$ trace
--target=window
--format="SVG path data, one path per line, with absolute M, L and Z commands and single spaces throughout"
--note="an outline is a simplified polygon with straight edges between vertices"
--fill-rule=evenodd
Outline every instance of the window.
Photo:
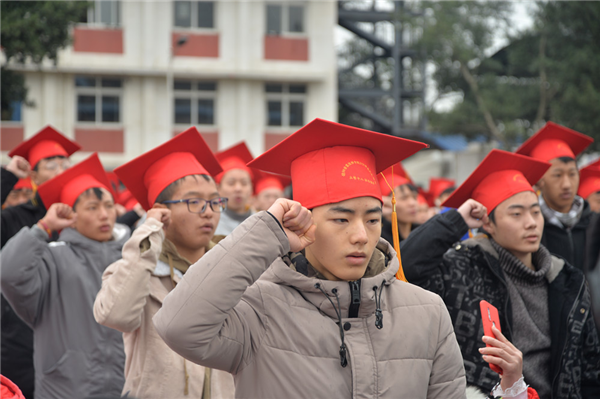
M 184 28 L 214 28 L 214 2 L 210 1 L 174 1 L 174 26 Z
M 87 24 L 96 24 L 110 26 L 121 26 L 121 2 L 117 0 L 96 0 L 88 10 L 87 19 Z
M 121 113 L 122 79 L 111 77 L 101 77 L 79 76 L 75 78 L 77 102 L 77 122 L 102 123 L 117 123 L 121 122 L 120 117 Z
M 267 24 L 266 29 L 268 35 L 280 35 L 283 33 L 304 33 L 304 11 L 305 7 L 303 5 L 285 4 L 267 4 L 266 9 L 266 20 Z
M 215 125 L 215 102 L 217 85 L 216 82 L 202 81 L 175 80 L 174 85 L 174 123 L 188 125 Z
M 4 107 L 1 112 L 1 120 L 4 121 L 19 122 L 22 120 L 21 113 L 22 105 L 22 101 L 11 101 L 9 105 L 8 103 L 5 109 Z
M 267 105 L 267 126 L 292 127 L 304 126 L 304 106 L 306 98 L 306 85 L 300 84 L 267 83 L 265 86 Z

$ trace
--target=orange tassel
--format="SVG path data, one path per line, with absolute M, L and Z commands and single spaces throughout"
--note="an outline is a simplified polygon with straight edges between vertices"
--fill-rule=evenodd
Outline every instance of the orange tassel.
M 381 173 L 386 183 L 390 188 L 392 193 L 392 204 L 393 208 L 392 215 L 392 224 L 393 244 L 395 251 L 396 251 L 399 263 L 399 268 L 396 274 L 396 278 L 403 281 L 407 282 L 403 269 L 400 250 L 399 237 L 399 233 L 397 221 L 396 204 L 396 200 L 394 191 L 392 186 L 389 185 L 385 176 Z M 392 167 L 392 181 L 393 179 L 393 165 Z

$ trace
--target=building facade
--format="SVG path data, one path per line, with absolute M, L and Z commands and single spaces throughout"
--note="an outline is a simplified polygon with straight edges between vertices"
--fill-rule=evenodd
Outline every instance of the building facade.
M 7 163 L 7 152 L 49 123 L 81 144 L 84 150 L 73 157 L 77 161 L 97 150 L 107 169 L 111 169 L 162 143 L 190 126 L 196 126 L 214 151 L 225 148 L 245 139 L 254 155 L 258 155 L 316 117 L 337 121 L 337 82 L 334 31 L 337 21 L 337 3 L 333 1 L 258 1 L 254 0 L 188 1 L 96 1 L 88 12 L 87 21 L 73 26 L 73 44 L 60 52 L 57 65 L 11 65 L 24 74 L 33 106 L 16 106 L 10 121 L 1 122 L 2 163 Z

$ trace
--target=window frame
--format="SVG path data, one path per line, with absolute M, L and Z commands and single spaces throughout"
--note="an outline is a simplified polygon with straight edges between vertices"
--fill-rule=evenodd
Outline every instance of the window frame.
M 172 95 L 172 113 L 170 120 L 173 127 L 185 127 L 194 126 L 204 129 L 210 128 L 208 129 L 216 128 L 218 123 L 218 104 L 218 98 L 219 84 L 218 80 L 196 79 L 186 79 L 181 78 L 173 80 Z M 198 123 L 198 100 L 207 100 L 205 99 L 213 100 L 213 124 L 202 124 Z M 191 108 L 190 123 L 177 123 L 175 119 L 176 115 L 175 101 L 179 99 L 191 99 Z M 185 90 L 175 89 L 176 82 L 191 82 L 191 90 Z M 198 83 L 215 83 L 215 90 L 198 90 Z
M 122 0 L 109 0 L 114 3 L 118 7 L 112 7 L 111 12 L 111 20 L 117 19 L 117 23 L 111 23 L 107 24 L 100 21 L 101 17 L 101 6 L 102 0 L 93 0 L 93 7 L 88 8 L 87 15 L 87 21 L 86 25 L 92 27 L 103 27 L 118 28 L 122 28 Z
M 175 25 L 175 11 L 176 3 L 174 0 L 172 3 L 172 15 L 171 22 L 173 31 L 194 32 L 218 32 L 217 22 L 218 6 L 219 1 L 209 0 L 190 0 L 191 5 L 190 14 L 191 18 L 190 27 L 184 27 Z M 198 27 L 198 10 L 197 5 L 202 2 L 209 3 L 213 3 L 213 26 L 209 28 L 207 27 Z
M 265 2 L 264 13 L 265 18 L 264 33 L 267 36 L 296 37 L 308 37 L 307 28 L 307 10 L 308 2 L 295 1 L 291 2 L 284 2 L 269 1 Z M 267 7 L 271 5 L 281 6 L 281 32 L 277 33 L 269 33 L 268 26 L 268 18 Z M 302 32 L 291 32 L 289 29 L 289 11 L 290 7 L 302 7 L 302 22 L 303 28 Z
M 308 83 L 300 82 L 274 82 L 268 81 L 264 83 L 265 105 L 265 125 L 268 130 L 291 130 L 300 128 L 306 124 L 306 106 L 308 97 L 309 85 Z M 269 125 L 269 114 L 268 103 L 271 101 L 279 101 L 281 104 L 281 125 Z M 290 125 L 290 102 L 301 102 L 303 105 L 302 110 L 303 112 L 301 125 Z M 266 92 L 266 86 L 270 84 L 282 84 L 282 92 Z M 305 87 L 304 93 L 290 93 L 289 87 L 295 85 L 301 85 Z
M 75 105 L 75 124 L 83 126 L 102 126 L 119 127 L 123 125 L 123 118 L 124 114 L 123 109 L 123 103 L 125 79 L 117 76 L 78 75 L 74 75 L 73 83 L 75 90 Z M 79 98 L 80 95 L 95 96 L 95 121 L 82 121 L 78 120 L 79 112 L 78 114 Z M 117 97 L 119 100 L 119 121 L 102 121 L 102 96 L 108 96 Z M 76 86 L 76 79 L 80 77 L 85 78 L 94 78 L 97 84 L 93 87 Z M 102 79 L 119 79 L 121 82 L 121 87 L 101 87 Z

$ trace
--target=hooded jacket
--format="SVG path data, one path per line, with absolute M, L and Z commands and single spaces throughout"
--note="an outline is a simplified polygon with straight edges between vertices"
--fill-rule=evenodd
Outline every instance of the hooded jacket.
M 170 266 L 158 259 L 165 240 L 161 222 L 149 217 L 141 226 L 137 228 L 124 246 L 122 252 L 123 258 L 109 266 L 104 273 L 102 287 L 94 304 L 94 316 L 99 323 L 122 332 L 124 337 L 126 357 L 125 375 L 126 379 L 123 394 L 138 398 L 150 399 L 200 398 L 204 399 L 233 398 L 234 394 L 233 378 L 231 374 L 218 370 L 211 370 L 185 360 L 169 348 L 158 335 L 152 323 L 152 318 L 160 308 L 164 299 L 172 289 Z M 175 269 L 173 277 L 174 283 L 179 284 L 182 273 Z M 206 376 L 211 377 L 208 384 L 205 380 Z
M 465 377 L 459 350 L 447 311 L 440 298 L 415 286 L 396 280 L 395 275 L 399 265 L 393 249 L 383 240 L 379 240 L 379 254 L 372 255 L 383 263 L 382 272 L 355 282 L 331 281 L 305 276 L 289 266 L 289 242 L 282 228 L 273 216 L 263 211 L 250 217 L 188 270 L 181 282 L 166 298 L 153 320 L 158 332 L 172 349 L 194 362 L 233 373 L 237 398 L 397 398 L 465 398 Z
M 122 246 L 129 236 L 129 228 L 116 224 L 113 231 L 113 241 L 99 242 L 85 237 L 72 228 L 63 229 L 58 242 L 46 243 L 46 232 L 35 226 L 31 228 L 25 227 L 7 243 L 1 254 L 2 264 L 1 286 L 3 293 L 17 314 L 34 332 L 35 395 L 39 398 L 85 398 L 91 396 L 120 395 L 124 381 L 123 370 L 125 357 L 121 333 L 100 325 L 94 320 L 92 308 L 95 297 L 101 286 L 101 276 L 108 265 L 120 258 Z
M 489 391 L 499 379 L 497 374 L 491 370 L 478 351 L 484 345 L 481 339 L 483 331 L 479 307 L 480 300 L 485 300 L 498 308 L 502 333 L 512 342 L 512 308 L 506 280 L 496 252 L 487 238 L 481 237 L 458 242 L 469 228 L 456 210 L 450 210 L 444 214 L 436 216 L 411 233 L 401 246 L 402 255 L 407 261 L 403 264 L 407 280 L 441 295 L 449 310 L 464 360 L 468 383 Z M 548 307 L 550 319 L 551 349 L 551 375 L 553 398 L 600 398 L 600 343 L 590 310 L 590 295 L 581 272 L 553 255 L 551 270 L 547 275 L 548 283 Z

